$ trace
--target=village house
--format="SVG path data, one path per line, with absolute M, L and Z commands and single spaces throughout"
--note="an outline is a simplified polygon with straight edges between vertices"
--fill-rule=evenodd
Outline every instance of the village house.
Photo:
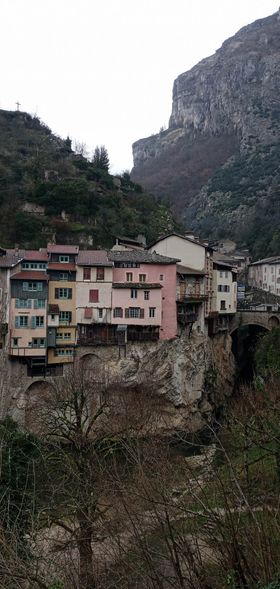
M 256 261 L 249 266 L 248 282 L 250 286 L 269 292 L 276 295 L 280 295 L 280 256 L 275 256 Z
M 180 262 L 177 263 L 177 309 L 178 323 L 182 329 L 186 328 L 189 332 L 193 331 L 205 333 L 205 319 L 208 317 L 211 310 L 211 302 L 213 270 L 212 249 L 207 244 L 200 241 L 190 233 L 184 236 L 174 232 L 160 238 L 149 246 L 149 251 L 168 256 L 179 258 Z
M 169 339 L 177 335 L 176 296 L 176 259 L 145 251 L 121 249 L 109 252 L 109 259 L 114 263 L 113 272 L 112 297 L 112 324 L 118 326 L 126 326 L 127 340 L 144 341 L 163 339 Z
M 211 301 L 211 311 L 208 320 L 209 333 L 210 335 L 219 331 L 228 330 L 229 320 L 232 314 L 236 313 L 237 307 L 237 269 L 226 263 L 222 260 L 214 260 L 213 265 L 213 291 Z
M 76 332 L 77 328 L 76 311 L 76 261 L 79 251 L 79 246 L 49 244 L 47 248 L 48 258 L 48 274 L 49 280 L 48 303 L 48 364 L 60 364 L 73 362 L 74 352 L 76 345 Z
M 10 305 L 11 297 L 10 278 L 20 267 L 21 256 L 13 250 L 8 251 L 0 247 L 0 349 L 9 347 L 8 327 L 9 323 Z
M 93 345 L 105 343 L 115 343 L 114 330 L 111 325 L 112 292 L 113 270 L 113 262 L 109 261 L 107 251 L 103 250 L 87 250 L 85 251 L 79 251 L 77 262 L 76 285 L 76 306 L 78 330 L 78 344 L 83 345 Z

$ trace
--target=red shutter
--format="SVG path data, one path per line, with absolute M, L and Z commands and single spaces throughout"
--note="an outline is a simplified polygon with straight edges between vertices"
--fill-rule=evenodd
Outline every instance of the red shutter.
M 85 267 L 83 269 L 83 280 L 90 280 L 91 276 L 91 268 Z
M 97 267 L 97 280 L 104 280 L 104 267 Z
M 96 289 L 91 289 L 89 292 L 89 302 L 94 302 L 92 303 L 99 302 L 99 291 Z
M 87 318 L 92 318 L 92 314 L 93 310 L 92 308 L 85 308 L 84 311 L 84 317 Z

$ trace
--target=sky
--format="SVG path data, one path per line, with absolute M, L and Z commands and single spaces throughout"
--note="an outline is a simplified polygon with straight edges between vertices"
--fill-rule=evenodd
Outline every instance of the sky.
M 0 0 L 0 76 L 1 82 L 0 109 L 16 110 L 16 102 L 20 101 L 20 110 L 35 114 L 61 137 L 70 136 L 74 143 L 85 143 L 90 157 L 96 145 L 105 145 L 109 153 L 112 174 L 132 168 L 132 142 L 159 131 L 162 126 L 167 127 L 172 105 L 172 87 L 175 78 L 218 49 L 224 40 L 249 23 L 278 11 L 279 0 Z

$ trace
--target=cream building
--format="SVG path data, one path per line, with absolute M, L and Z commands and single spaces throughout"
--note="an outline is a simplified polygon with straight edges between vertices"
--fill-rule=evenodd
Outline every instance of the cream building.
M 273 256 L 275 257 L 266 258 L 255 262 L 249 266 L 248 282 L 250 286 L 269 292 L 276 295 L 280 295 L 280 256 Z

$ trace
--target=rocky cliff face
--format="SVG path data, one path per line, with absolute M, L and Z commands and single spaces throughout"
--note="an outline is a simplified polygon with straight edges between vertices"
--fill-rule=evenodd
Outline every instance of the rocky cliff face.
M 235 363 L 231 348 L 231 337 L 224 333 L 211 339 L 206 336 L 194 335 L 190 338 L 184 335 L 171 341 L 165 342 L 133 344 L 127 345 L 126 357 L 119 357 L 118 346 L 106 347 L 78 348 L 82 368 L 102 381 L 123 383 L 127 386 L 150 383 L 155 394 L 161 401 L 155 425 L 155 432 L 170 436 L 177 432 L 191 433 L 199 431 L 206 426 L 233 391 L 235 376 Z M 32 429 L 36 423 L 36 409 L 45 395 L 52 394 L 53 378 L 28 378 L 25 374 L 25 367 L 17 363 L 5 363 L 3 358 L 0 386 L 1 397 L 0 413 L 1 419 L 8 413 L 21 423 Z
M 279 173 L 278 165 L 280 132 L 280 17 L 278 13 L 243 28 L 233 37 L 224 42 L 221 48 L 212 56 L 203 60 L 189 71 L 180 75 L 174 82 L 172 111 L 168 130 L 152 137 L 137 141 L 133 146 L 134 162 L 133 177 L 159 195 L 169 195 L 175 211 L 184 213 L 187 221 L 197 227 L 208 228 L 201 221 L 206 206 L 208 216 L 213 216 L 212 205 L 213 193 L 221 192 L 218 205 L 226 199 L 230 201 L 228 209 L 232 211 L 241 204 L 251 209 L 245 199 L 254 195 L 262 196 L 269 193 Z M 240 214 L 226 226 L 234 233 L 236 223 L 240 221 Z M 214 218 L 217 213 L 217 194 L 215 194 Z M 201 196 L 200 189 L 206 185 L 207 199 L 204 191 Z M 263 168 L 262 175 L 259 169 L 262 164 Z

